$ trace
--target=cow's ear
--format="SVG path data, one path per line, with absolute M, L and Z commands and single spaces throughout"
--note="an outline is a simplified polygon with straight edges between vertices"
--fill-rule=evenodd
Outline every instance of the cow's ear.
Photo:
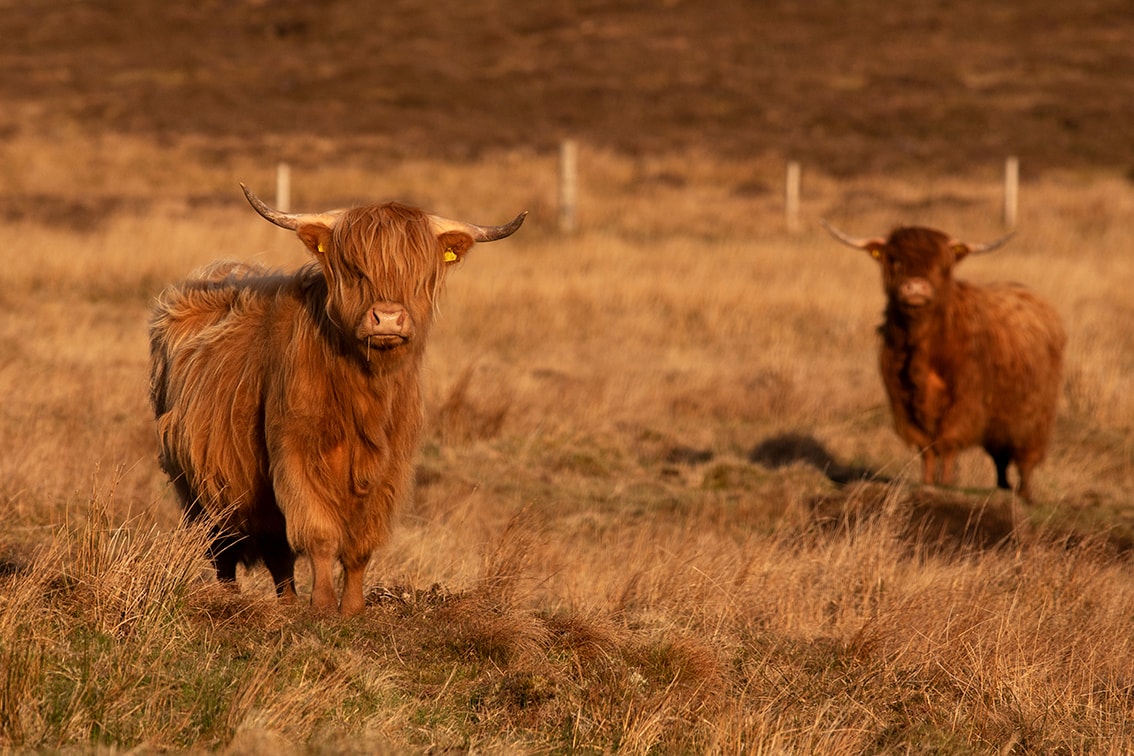
M 865 243 L 862 248 L 868 252 L 873 259 L 881 261 L 883 256 L 883 252 L 885 248 L 885 242 L 877 240 L 872 240 Z
M 474 244 L 474 240 L 469 234 L 457 231 L 449 231 L 439 235 L 438 238 L 444 257 L 445 262 L 450 263 L 454 263 L 460 261 L 466 253 Z
M 296 233 L 313 255 L 321 260 L 330 246 L 331 232 L 330 228 L 322 224 L 303 224 L 296 229 Z
M 971 253 L 972 249 L 968 244 L 961 242 L 955 242 L 951 245 L 951 249 L 954 254 L 955 262 L 959 262 Z

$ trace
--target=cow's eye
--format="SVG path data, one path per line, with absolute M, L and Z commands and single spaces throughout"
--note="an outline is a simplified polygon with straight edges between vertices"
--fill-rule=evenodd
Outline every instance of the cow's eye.
M 366 277 L 362 270 L 352 263 L 344 263 L 343 268 L 344 273 L 351 281 L 358 282 L 364 281 Z

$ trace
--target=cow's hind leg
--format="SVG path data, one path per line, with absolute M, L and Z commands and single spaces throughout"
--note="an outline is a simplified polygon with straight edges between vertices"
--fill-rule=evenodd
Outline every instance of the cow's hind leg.
M 268 537 L 260 540 L 259 547 L 262 558 L 272 577 L 277 595 L 281 602 L 289 604 L 294 603 L 297 598 L 294 575 L 295 556 L 285 538 L 272 538 Z
M 1011 487 L 1008 478 L 1008 468 L 1012 458 L 1012 453 L 1008 450 L 999 449 L 995 450 L 988 450 L 993 460 L 996 469 L 997 479 L 997 487 L 1001 489 L 1010 489 Z
M 236 571 L 240 555 L 239 541 L 242 537 L 232 534 L 220 533 L 215 535 L 208 549 L 208 554 L 214 566 L 218 582 L 234 591 L 239 589 L 236 582 Z

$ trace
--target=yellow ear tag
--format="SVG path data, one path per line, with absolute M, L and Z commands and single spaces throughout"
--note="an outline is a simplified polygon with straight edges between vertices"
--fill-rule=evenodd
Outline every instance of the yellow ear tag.
M 324 244 L 320 242 L 317 246 L 317 252 L 320 253 L 324 253 L 325 249 Z
M 451 246 L 445 249 L 444 258 L 445 262 L 454 262 L 458 260 L 457 254 L 453 250 Z
M 881 251 L 877 249 L 873 249 L 871 250 L 870 251 L 871 255 L 875 260 L 880 259 L 881 255 Z

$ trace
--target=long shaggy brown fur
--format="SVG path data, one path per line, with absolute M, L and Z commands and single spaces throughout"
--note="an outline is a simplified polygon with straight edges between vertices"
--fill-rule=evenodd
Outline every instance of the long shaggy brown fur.
M 362 577 L 372 552 L 387 538 L 395 509 L 412 494 L 412 464 L 422 423 L 420 364 L 448 258 L 425 213 L 396 204 L 345 211 L 331 226 L 300 226 L 297 231 L 317 260 L 290 275 L 232 262 L 215 264 L 159 296 L 151 326 L 151 394 L 158 427 L 161 465 L 171 478 L 188 515 L 213 520 L 217 532 L 211 554 L 220 580 L 235 583 L 237 563 L 265 563 L 283 600 L 295 599 L 294 564 L 297 552 L 311 557 L 314 578 L 312 604 L 326 610 L 336 603 L 330 572 L 336 559 L 344 566 L 344 587 L 340 610 L 345 616 L 362 610 Z M 377 320 L 395 314 L 394 337 L 378 331 Z M 473 240 L 457 245 L 462 256 Z
M 884 321 L 880 328 L 880 368 L 898 434 L 923 452 L 923 482 L 953 484 L 956 453 L 971 446 L 982 446 L 995 462 L 998 487 L 1009 488 L 1007 472 L 1010 462 L 1018 468 L 1020 496 L 1030 498 L 1030 474 L 1043 458 L 1051 436 L 1061 382 L 1062 355 L 1066 339 L 1059 315 L 1049 304 L 1018 284 L 1002 283 L 980 286 L 953 279 L 953 266 L 970 252 L 970 246 L 928 228 L 898 228 L 885 240 L 872 240 L 863 246 L 881 262 L 887 299 Z

